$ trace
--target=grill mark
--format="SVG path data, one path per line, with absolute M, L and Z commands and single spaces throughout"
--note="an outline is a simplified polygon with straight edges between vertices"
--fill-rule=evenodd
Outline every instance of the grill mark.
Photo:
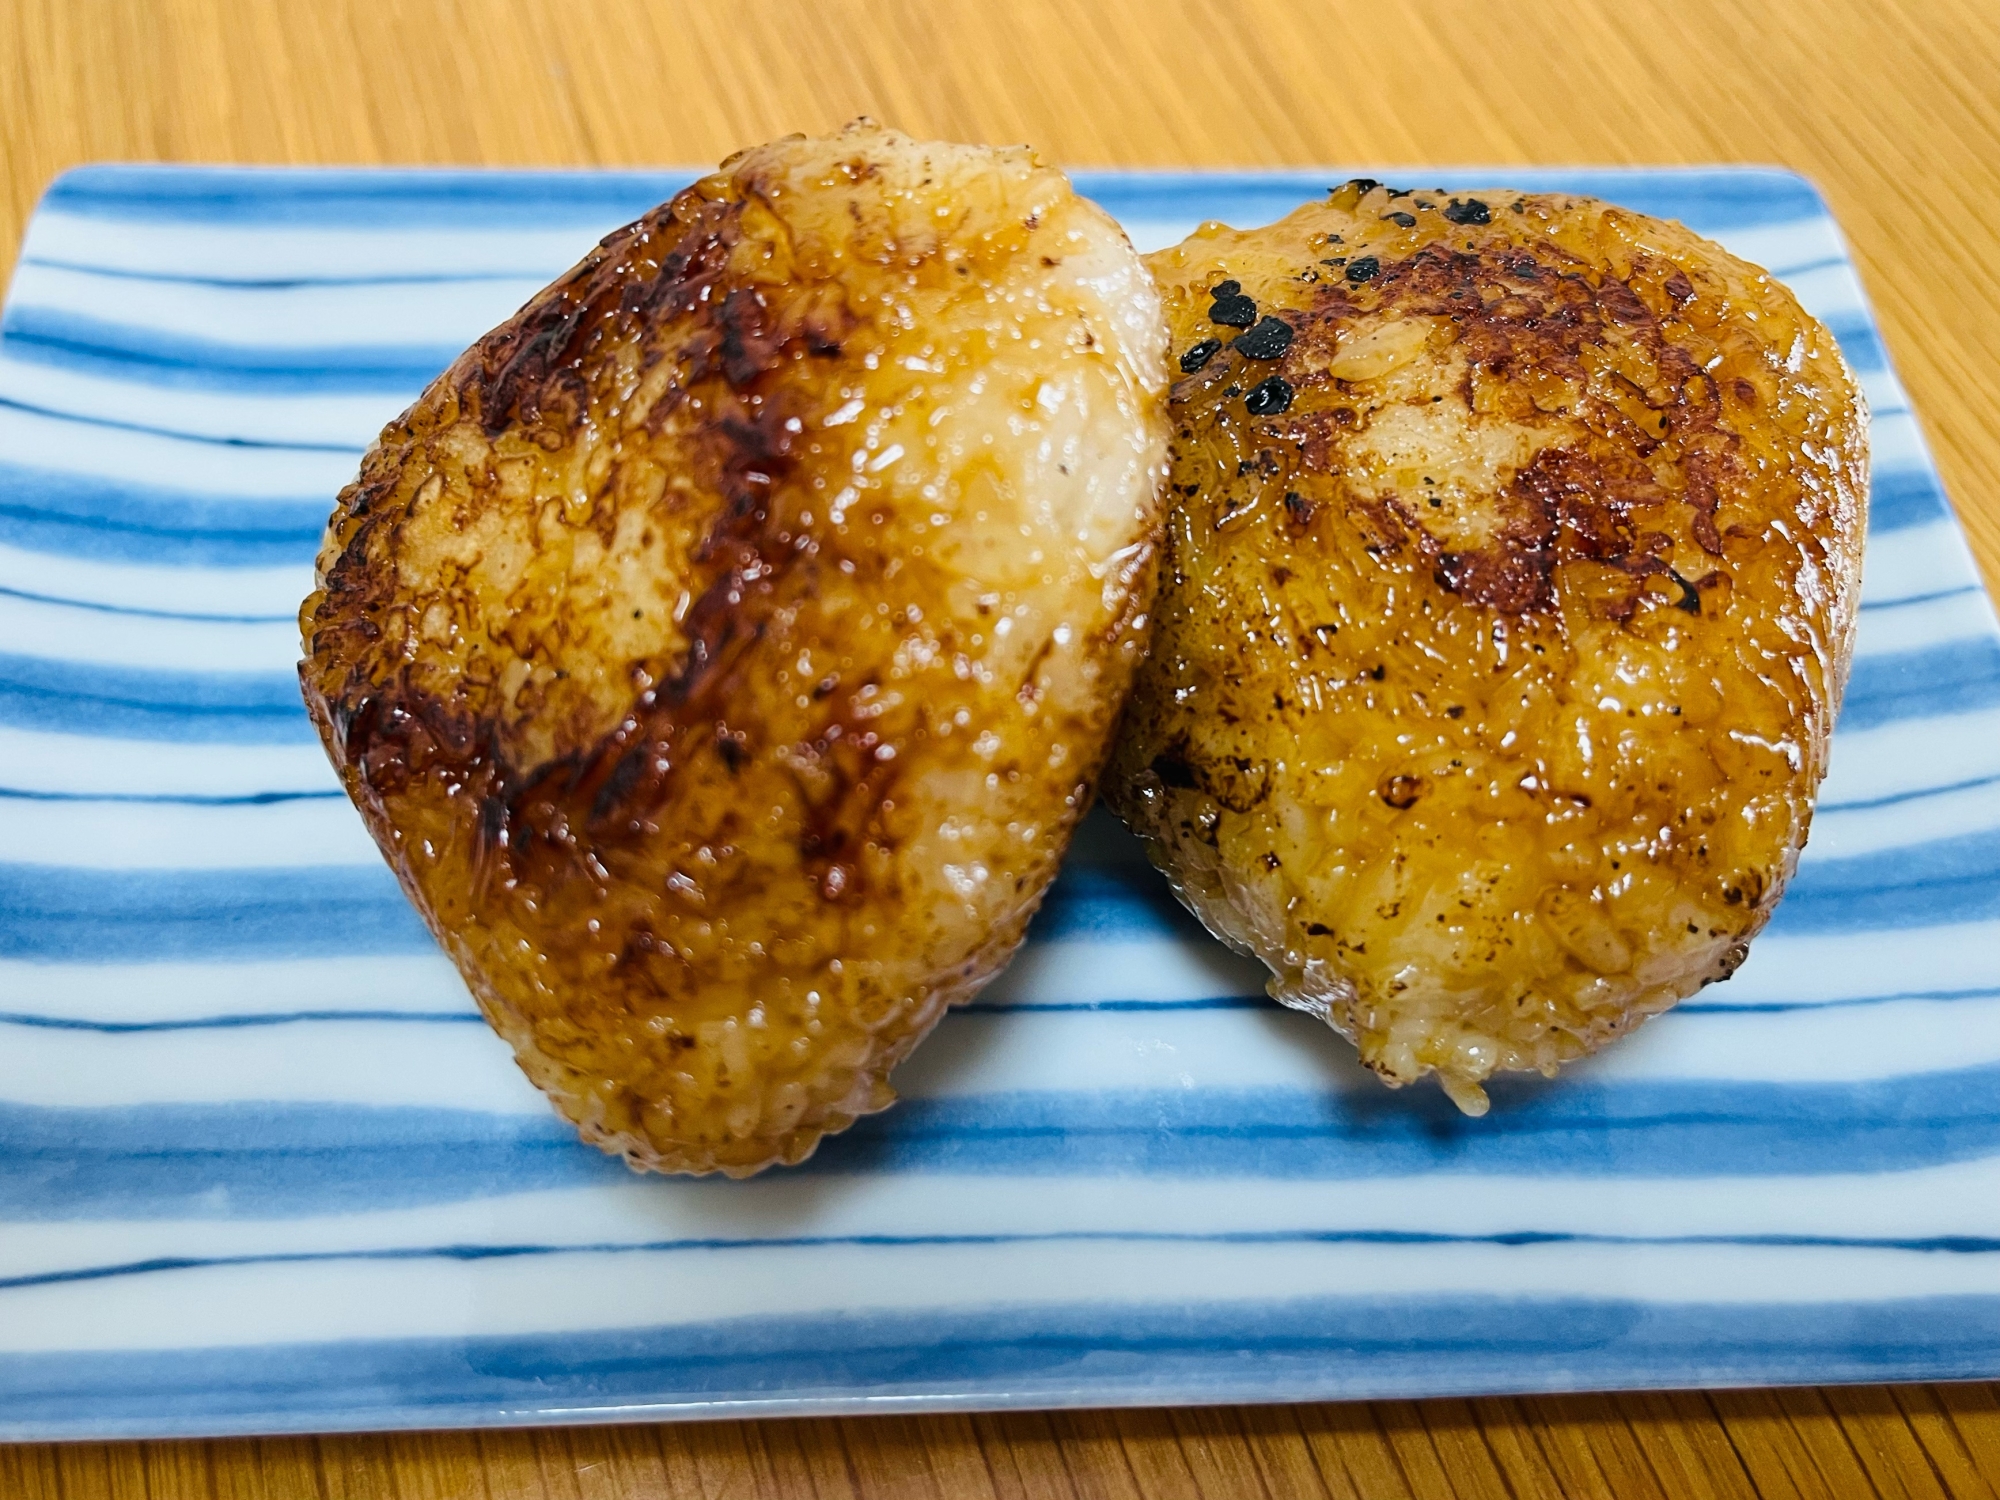
M 1659 525 L 1677 512 L 1685 535 L 1712 557 L 1724 554 L 1717 514 L 1736 475 L 1738 438 L 1720 427 L 1720 392 L 1683 347 L 1673 343 L 1645 291 L 1670 315 L 1692 298 L 1692 285 L 1678 268 L 1641 256 L 1629 280 L 1595 272 L 1552 242 L 1521 246 L 1491 242 L 1464 251 L 1435 243 L 1382 267 L 1370 285 L 1321 286 L 1314 294 L 1286 369 L 1303 371 L 1332 360 L 1344 329 L 1387 312 L 1450 320 L 1468 369 L 1461 397 L 1471 406 L 1474 381 L 1485 375 L 1508 382 L 1501 398 L 1527 402 L 1525 379 L 1541 373 L 1582 394 L 1571 409 L 1586 431 L 1625 434 L 1599 443 L 1543 449 L 1529 465 L 1476 502 L 1492 509 L 1495 525 L 1483 545 L 1453 547 L 1419 515 L 1390 495 L 1352 502 L 1386 554 L 1408 539 L 1432 565 L 1437 585 L 1468 603 L 1511 615 L 1554 609 L 1553 569 L 1578 557 L 1607 564 L 1637 580 L 1665 571 L 1674 538 Z M 1315 470 L 1335 469 L 1339 437 L 1316 411 L 1296 423 L 1303 458 Z M 1679 493 L 1663 488 L 1638 460 L 1667 440 L 1679 444 Z M 1659 433 L 1633 424 L 1607 396 L 1615 387 L 1659 413 Z M 1651 393 L 1593 363 L 1618 359 L 1622 352 L 1655 372 Z M 1532 427 L 1546 421 L 1537 411 L 1509 413 Z M 1622 605 L 1612 602 L 1613 614 L 1628 613 L 1637 592 Z
M 580 368 L 607 337 L 640 350 L 650 365 L 663 344 L 679 352 L 682 368 L 648 415 L 652 427 L 702 382 L 724 381 L 697 433 L 697 460 L 689 466 L 721 500 L 713 523 L 691 553 L 697 595 L 682 622 L 689 646 L 678 661 L 633 664 L 651 680 L 621 721 L 593 743 L 524 772 L 499 747 L 498 725 L 413 684 L 406 668 L 380 684 L 352 681 L 328 689 L 301 666 L 302 689 L 360 789 L 376 800 L 397 795 L 420 777 L 436 777 L 475 801 L 478 880 L 546 882 L 574 874 L 576 864 L 651 833 L 648 818 L 669 798 L 676 769 L 707 748 L 737 770 L 764 749 L 737 733 L 717 738 L 727 684 L 795 590 L 786 579 L 817 552 L 772 532 L 770 495 L 796 465 L 793 415 L 768 377 L 793 360 L 836 354 L 857 321 L 841 303 L 824 299 L 784 327 L 774 326 L 762 296 L 747 286 L 709 297 L 735 241 L 741 205 L 674 201 L 612 236 L 517 319 L 479 342 L 449 373 L 443 423 L 462 410 L 491 437 L 516 425 L 541 427 L 535 439 L 551 450 L 567 445 L 591 408 Z M 364 475 L 348 492 L 320 616 L 374 641 L 395 609 L 382 575 L 386 519 L 373 510 L 391 495 L 432 434 L 420 421 L 369 455 Z M 845 825 L 884 796 L 896 768 L 879 762 L 843 770 L 837 753 L 827 758 L 840 792 L 811 842 L 836 851 L 854 842 Z M 851 874 L 821 881 L 830 894 L 856 889 Z M 822 741 L 831 749 L 842 739 L 836 715 Z
M 459 392 L 475 407 L 489 439 L 516 424 L 535 427 L 548 415 L 578 421 L 589 400 L 581 369 L 595 347 L 606 341 L 650 333 L 666 320 L 704 311 L 702 292 L 718 279 L 740 234 L 741 203 L 699 202 L 689 210 L 679 198 L 610 236 L 575 269 L 515 319 L 481 340 L 460 362 Z M 725 317 L 744 318 L 741 306 L 730 314 L 725 298 Z

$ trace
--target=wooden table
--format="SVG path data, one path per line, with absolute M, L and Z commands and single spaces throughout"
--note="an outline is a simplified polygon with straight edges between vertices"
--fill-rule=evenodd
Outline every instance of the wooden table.
M 645 164 L 700 162 L 789 130 L 824 130 L 864 111 L 918 134 L 1035 145 L 1070 165 L 1780 162 L 1811 174 L 1843 223 L 1990 585 L 2000 574 L 2000 7 L 1991 0 L 1805 0 L 1746 6 L 1719 0 L 1612 0 L 1575 4 L 1465 0 L 1204 4 L 1197 0 L 725 0 L 4 0 L 0 14 L 0 271 L 40 190 L 59 169 L 95 159 L 328 163 Z M 2000 1490 L 2000 1386 L 1956 1386 L 1011 1416 L 714 1424 L 448 1435 L 0 1448 L 0 1495 L 12 1500 L 269 1496 L 372 1500 L 376 1497 L 1151 1496 L 1991 1496 Z

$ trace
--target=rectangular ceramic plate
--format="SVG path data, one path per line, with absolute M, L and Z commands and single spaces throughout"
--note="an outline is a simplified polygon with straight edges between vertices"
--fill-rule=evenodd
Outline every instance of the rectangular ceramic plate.
M 1246 1400 L 2000 1375 L 2000 635 L 1833 223 L 1805 182 L 1769 170 L 1444 173 L 1445 183 L 1579 189 L 1686 222 L 1781 275 L 1834 331 L 1869 387 L 1876 466 L 1862 633 L 1832 773 L 1798 882 L 1742 972 L 1562 1080 L 1502 1083 L 1488 1118 L 1461 1119 L 1432 1087 L 1387 1092 L 1325 1027 L 1261 1000 L 1259 974 L 1195 930 L 1113 824 L 1092 821 L 1015 966 L 979 1003 L 949 1017 L 896 1080 L 905 1102 L 824 1145 L 809 1165 L 743 1183 L 642 1179 L 574 1141 L 474 1012 L 339 793 L 297 699 L 293 617 L 330 502 L 374 432 L 462 347 L 686 176 L 90 169 L 55 184 L 28 231 L 0 347 L 0 1437 L 83 1437 L 931 1408 Z M 1212 217 L 1265 223 L 1343 174 L 1079 175 L 1149 249 Z

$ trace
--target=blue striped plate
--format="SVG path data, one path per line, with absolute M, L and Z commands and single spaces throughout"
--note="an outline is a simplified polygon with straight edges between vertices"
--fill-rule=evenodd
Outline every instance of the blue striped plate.
M 1580 189 L 1686 222 L 1779 273 L 1837 333 L 1871 395 L 1876 473 L 1860 650 L 1820 814 L 1797 884 L 1742 973 L 1558 1081 L 1503 1084 L 1489 1118 L 1463 1120 L 1429 1087 L 1391 1095 L 1318 1023 L 1262 1001 L 1258 974 L 1196 931 L 1113 823 L 1092 821 L 1012 971 L 978 1003 L 952 1015 L 896 1080 L 906 1102 L 825 1145 L 808 1166 L 743 1183 L 643 1180 L 577 1143 L 515 1068 L 409 910 L 336 785 L 297 700 L 294 617 L 321 524 L 372 434 L 439 368 L 607 231 L 672 192 L 681 174 L 314 172 L 94 167 L 61 178 L 33 219 L 0 330 L 0 1437 L 192 1434 L 785 1412 L 1276 1399 L 2000 1375 L 2000 634 L 1833 222 L 1805 182 L 1760 170 L 1493 173 L 1526 187 Z M 1147 249 L 1212 216 L 1259 223 L 1324 190 L 1328 174 L 1081 174 Z

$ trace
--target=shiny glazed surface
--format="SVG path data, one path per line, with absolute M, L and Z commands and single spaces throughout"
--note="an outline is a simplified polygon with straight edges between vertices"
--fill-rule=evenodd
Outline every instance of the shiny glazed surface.
M 1865 407 L 1833 340 L 1772 278 L 1682 228 L 1578 197 L 1402 193 L 1360 180 L 1262 230 L 1210 226 L 1149 260 L 1162 286 L 1175 356 L 1171 506 L 1153 655 L 1141 674 L 1104 791 L 1209 928 L 1269 964 L 1272 995 L 1333 1024 L 1392 1085 L 1433 1073 L 1463 1109 L 1484 1110 L 1481 1082 L 1499 1069 L 1554 1071 L 1735 968 L 1783 892 L 1805 838 L 1853 643 L 1867 480 Z
M 462 358 L 384 433 L 339 501 L 301 617 L 307 705 L 374 837 L 526 1071 L 588 1138 L 644 1170 L 745 1173 L 807 1156 L 822 1135 L 892 1101 L 885 1075 L 952 1003 L 973 995 L 1015 948 L 1084 810 L 1144 637 L 1164 467 L 1163 338 L 1155 290 L 1120 228 L 1027 152 L 920 144 L 861 122 L 834 139 L 789 138 L 745 153 L 605 243 Z

